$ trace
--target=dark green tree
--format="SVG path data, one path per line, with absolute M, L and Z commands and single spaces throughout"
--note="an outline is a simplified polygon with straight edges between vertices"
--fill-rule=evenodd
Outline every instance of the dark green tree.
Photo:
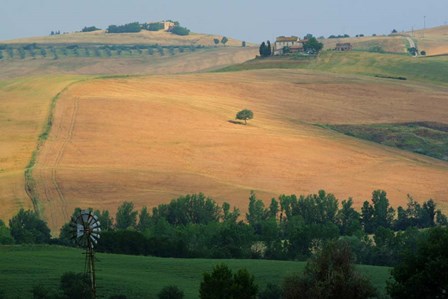
M 216 47 L 220 42 L 220 40 L 218 38 L 214 38 L 213 41 Z
M 247 269 L 240 269 L 235 273 L 233 277 L 232 292 L 232 298 L 237 299 L 253 299 L 257 298 L 258 288 L 259 287 L 255 284 L 255 280 L 254 276 L 249 273 Z
M 221 40 L 221 42 L 224 46 L 228 41 L 228 38 L 224 36 L 223 36 Z
M 373 216 L 374 212 L 373 208 L 368 201 L 364 201 L 363 205 L 361 209 L 361 222 L 365 232 L 369 234 L 369 233 L 373 233 L 375 228 L 373 221 Z
M 417 248 L 415 251 L 411 249 L 405 249 L 398 265 L 394 267 L 391 273 L 393 280 L 388 282 L 387 291 L 392 298 L 446 298 L 448 287 L 448 229 L 444 228 L 433 228 L 428 232 L 426 237 L 422 238 L 417 244 Z
M 124 202 L 120 207 L 119 205 L 116 215 L 115 220 L 116 218 L 116 228 L 119 229 L 125 229 L 132 228 L 136 227 L 137 216 L 138 212 L 134 210 L 134 204 L 131 202 Z
M 189 35 L 190 31 L 190 30 L 184 27 L 180 26 L 175 26 L 171 29 L 171 33 L 178 35 L 183 36 Z
M 347 200 L 343 200 L 341 208 L 338 212 L 337 216 L 336 216 L 341 235 L 352 235 L 357 232 L 361 230 L 360 215 L 352 206 L 353 202 L 352 197 Z
M 247 120 L 253 119 L 253 115 L 254 116 L 252 111 L 248 109 L 243 109 L 245 110 L 242 110 L 237 113 L 235 118 L 239 120 L 244 120 L 245 124 L 246 126 L 247 124 Z
M 300 298 L 333 298 L 337 299 L 350 298 L 371 298 L 375 296 L 376 292 L 368 279 L 364 277 L 355 270 L 353 263 L 353 256 L 349 244 L 341 241 L 329 243 L 309 261 L 303 274 L 286 277 L 283 283 L 283 298 L 287 299 Z
M 315 37 L 309 37 L 305 43 L 304 41 L 303 48 L 304 46 L 304 51 L 309 54 L 315 54 L 319 53 L 322 49 L 323 48 L 323 44 L 318 41 Z
M 268 39 L 266 46 L 266 51 L 265 56 L 271 56 L 272 54 L 272 49 L 270 41 Z
M 184 292 L 176 286 L 175 285 L 171 285 L 163 288 L 158 294 L 158 298 L 161 299 L 183 299 L 184 297 Z
M 266 57 L 267 55 L 267 47 L 265 42 L 262 42 L 259 48 L 259 53 L 261 57 Z
M 392 222 L 394 218 L 395 213 L 394 208 L 390 207 L 386 192 L 382 190 L 376 190 L 372 192 L 373 214 L 373 219 L 374 229 L 375 229 L 381 226 L 385 228 L 389 228 L 392 226 Z
M 14 240 L 11 235 L 10 230 L 0 218 L 0 244 L 13 244 L 14 242 Z
M 246 41 L 242 41 L 242 47 L 246 47 Z M 422 55 L 423 55 L 423 54 L 422 53 Z
M 91 290 L 89 277 L 83 273 L 65 272 L 61 277 L 60 282 L 60 289 L 64 294 L 66 299 L 87 299 L 94 298 Z
M 14 239 L 16 243 L 48 243 L 51 237 L 50 230 L 45 222 L 39 218 L 35 212 L 31 211 L 26 211 L 21 208 L 17 215 L 16 215 L 9 221 L 9 225 L 11 233 L 11 235 Z
M 258 292 L 258 286 L 254 283 L 255 278 L 245 269 L 240 269 L 234 275 L 232 272 L 225 264 L 219 264 L 214 267 L 211 274 L 207 273 L 203 273 L 203 280 L 200 286 L 200 299 L 255 299 Z
M 232 271 L 224 264 L 218 264 L 213 268 L 212 273 L 204 273 L 202 282 L 201 282 L 199 291 L 201 299 L 228 299 L 232 298 L 232 290 L 233 280 Z
M 137 225 L 137 227 L 138 231 L 143 232 L 150 227 L 151 223 L 151 218 L 146 206 L 142 208 L 140 213 L 139 216 L 139 221 Z

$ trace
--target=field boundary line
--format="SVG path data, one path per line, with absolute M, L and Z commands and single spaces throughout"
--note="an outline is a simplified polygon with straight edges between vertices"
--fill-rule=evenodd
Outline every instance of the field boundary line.
M 69 83 L 52 98 L 50 104 L 48 115 L 44 124 L 43 129 L 41 133 L 38 137 L 36 146 L 31 155 L 30 161 L 25 168 L 24 173 L 25 184 L 24 188 L 26 193 L 30 199 L 32 203 L 34 211 L 39 217 L 42 217 L 43 208 L 41 205 L 39 195 L 36 189 L 36 181 L 33 176 L 33 172 L 37 162 L 37 158 L 41 150 L 51 131 L 54 117 L 54 112 L 57 102 L 63 93 L 64 93 L 71 87 L 76 84 L 90 80 L 95 79 L 96 78 L 92 78 L 80 79 Z

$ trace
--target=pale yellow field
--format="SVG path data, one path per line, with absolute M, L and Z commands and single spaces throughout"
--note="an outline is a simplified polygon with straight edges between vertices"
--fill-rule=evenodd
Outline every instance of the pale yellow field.
M 158 31 L 156 32 L 143 30 L 137 33 L 129 33 L 109 34 L 104 31 L 106 30 L 100 30 L 98 31 L 85 33 L 81 32 L 57 35 L 16 39 L 4 41 L 4 43 L 11 43 L 30 44 L 28 43 L 49 44 L 67 43 L 86 44 L 92 43 L 99 44 L 142 44 L 177 45 L 197 45 L 214 46 L 214 38 L 222 39 L 223 35 L 218 35 L 191 33 L 186 36 L 180 36 L 170 33 L 162 31 Z M 225 46 L 230 46 L 241 47 L 242 41 L 228 37 L 228 41 Z M 221 43 L 219 47 L 223 46 Z
M 143 205 L 151 207 L 186 193 L 203 192 L 221 202 L 225 200 L 245 211 L 250 190 L 255 190 L 265 201 L 284 193 L 308 194 L 323 189 L 334 193 L 340 198 L 353 197 L 358 208 L 374 189 L 387 190 L 393 205 L 404 204 L 408 193 L 420 201 L 432 198 L 444 209 L 448 209 L 448 163 L 340 135 L 317 127 L 312 123 L 374 123 L 425 120 L 444 122 L 448 120 L 448 88 L 428 87 L 399 82 L 296 70 L 266 70 L 248 72 L 139 77 L 135 78 L 94 80 L 73 85 L 60 99 L 56 108 L 52 133 L 41 151 L 34 174 L 44 211 L 44 216 L 54 231 L 68 220 L 74 207 L 90 207 L 115 211 L 118 205 L 125 200 L 133 201 L 139 209 Z M 253 109 L 256 118 L 247 126 L 230 123 L 236 112 L 244 108 Z
M 427 53 L 427 55 L 437 55 L 448 54 L 448 26 L 440 26 L 438 27 L 432 28 L 425 30 L 419 30 L 414 33 L 414 39 L 418 42 L 418 47 L 420 51 L 425 50 Z
M 32 208 L 32 204 L 25 191 L 24 170 L 30 160 L 32 152 L 35 148 L 38 136 L 48 115 L 49 106 L 52 99 L 63 87 L 81 78 L 73 76 L 49 76 L 47 77 L 38 77 L 0 81 L 0 207 L 0 219 L 6 221 L 21 208 Z

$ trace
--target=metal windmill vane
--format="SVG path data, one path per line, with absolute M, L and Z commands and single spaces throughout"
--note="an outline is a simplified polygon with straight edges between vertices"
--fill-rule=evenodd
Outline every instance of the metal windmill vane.
M 70 224 L 72 235 L 72 239 L 80 246 L 86 249 L 85 256 L 85 273 L 89 276 L 90 280 L 91 289 L 93 298 L 96 298 L 96 289 L 95 268 L 94 247 L 98 242 L 99 237 L 100 239 L 101 226 L 100 222 L 97 216 L 93 214 L 93 212 L 88 210 L 80 211 L 78 215 L 73 217 Z

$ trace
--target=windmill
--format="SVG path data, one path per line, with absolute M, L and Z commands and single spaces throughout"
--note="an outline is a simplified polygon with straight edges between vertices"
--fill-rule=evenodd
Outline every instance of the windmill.
M 101 233 L 100 223 L 97 216 L 92 213 L 92 211 L 84 210 L 85 211 L 80 211 L 78 215 L 73 217 L 70 224 L 72 233 L 72 239 L 80 246 L 86 248 L 85 257 L 85 273 L 89 276 L 92 295 L 96 299 L 96 289 L 95 270 L 94 247 L 97 243 Z

